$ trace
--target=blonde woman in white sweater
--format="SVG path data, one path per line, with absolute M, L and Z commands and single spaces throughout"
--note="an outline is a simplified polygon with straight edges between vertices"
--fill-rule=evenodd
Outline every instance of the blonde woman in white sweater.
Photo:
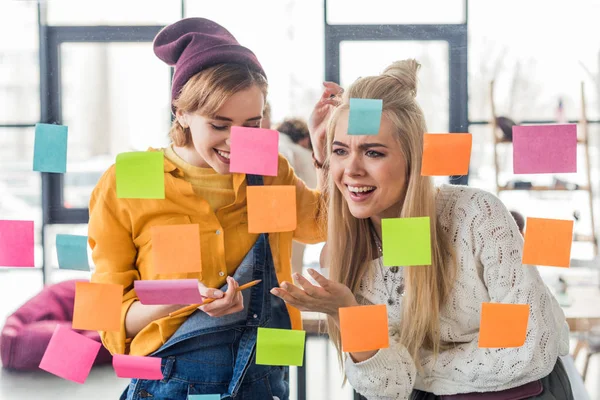
M 423 113 L 415 99 L 418 63 L 412 59 L 393 63 L 379 76 L 361 78 L 352 85 L 333 114 L 328 129 L 328 158 L 325 163 L 330 179 L 329 193 L 328 238 L 323 265 L 330 268 L 330 281 L 311 271 L 320 286 L 314 286 L 300 276 L 294 276 L 301 288 L 286 282 L 272 292 L 302 310 L 318 311 L 328 314 L 330 337 L 338 349 L 349 383 L 367 399 L 463 400 L 472 399 L 573 399 L 570 384 L 559 357 L 568 353 L 568 330 L 563 312 L 541 279 L 536 267 L 521 265 L 523 240 L 511 215 L 498 198 L 484 191 L 472 188 L 446 185 L 434 189 L 431 178 L 420 176 L 425 126 Z M 382 267 L 381 220 L 385 218 L 429 216 L 431 222 L 432 266 Z M 338 309 L 359 304 L 387 304 L 391 347 L 377 351 L 348 354 L 341 352 Z M 525 345 L 517 348 L 486 349 L 477 347 L 481 306 L 483 302 L 530 304 L 530 314 Z M 351 136 L 347 134 L 349 98 L 383 99 L 381 128 L 377 136 Z

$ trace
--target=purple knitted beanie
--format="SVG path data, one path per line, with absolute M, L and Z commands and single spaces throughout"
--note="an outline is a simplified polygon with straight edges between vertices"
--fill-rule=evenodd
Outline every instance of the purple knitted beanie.
M 165 27 L 156 36 L 153 43 L 154 51 L 157 57 L 169 65 L 175 67 L 172 85 L 172 102 L 178 97 L 182 88 L 189 79 L 202 70 L 218 64 L 236 63 L 246 65 L 266 77 L 265 72 L 253 52 L 245 47 L 241 46 L 232 34 L 220 25 L 210 20 L 202 18 L 186 18 Z

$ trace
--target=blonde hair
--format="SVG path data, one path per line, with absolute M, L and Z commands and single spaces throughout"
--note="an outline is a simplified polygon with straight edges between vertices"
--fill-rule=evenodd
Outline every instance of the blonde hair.
M 177 98 L 172 102 L 175 110 L 190 113 L 199 113 L 205 116 L 213 117 L 221 106 L 232 96 L 237 92 L 248 89 L 254 85 L 260 88 L 266 100 L 268 85 L 266 78 L 261 74 L 242 64 L 220 64 L 208 68 L 196 74 L 186 82 Z M 185 128 L 174 118 L 169 134 L 170 139 L 177 146 L 185 146 L 191 143 L 191 134 L 189 128 Z
M 348 109 L 349 98 L 383 99 L 383 113 L 393 125 L 406 163 L 407 181 L 402 208 L 398 217 L 429 217 L 431 224 L 432 266 L 407 266 L 404 270 L 406 289 L 402 304 L 402 317 L 400 325 L 400 341 L 408 350 L 419 369 L 421 369 L 419 352 L 421 348 L 430 349 L 437 355 L 440 350 L 440 334 L 439 329 L 440 310 L 452 289 L 456 268 L 454 256 L 447 237 L 436 217 L 435 189 L 431 178 L 420 174 L 422 160 L 423 138 L 426 128 L 423 112 L 416 101 L 417 71 L 421 65 L 413 59 L 394 62 L 381 75 L 361 78 L 354 82 L 346 93 L 342 104 L 334 112 L 327 128 L 328 158 L 331 153 L 336 125 L 342 111 Z M 369 219 L 358 219 L 352 216 L 342 195 L 330 177 L 328 181 L 329 201 L 326 265 L 330 266 L 330 277 L 335 281 L 343 283 L 356 293 L 371 261 L 379 257 L 372 235 L 372 226 Z M 343 366 L 340 331 L 328 316 L 328 331 L 331 339 L 337 348 L 340 362 Z

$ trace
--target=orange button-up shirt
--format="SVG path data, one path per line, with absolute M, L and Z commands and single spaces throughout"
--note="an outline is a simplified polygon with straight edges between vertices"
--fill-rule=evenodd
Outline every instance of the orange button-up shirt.
M 165 199 L 119 199 L 116 194 L 116 178 L 114 165 L 106 171 L 99 181 L 91 196 L 89 208 L 90 216 L 88 235 L 95 267 L 92 282 L 120 284 L 124 287 L 121 315 L 121 328 L 119 332 L 100 332 L 103 343 L 112 354 L 148 355 L 162 346 L 194 310 L 174 317 L 167 316 L 151 323 L 144 328 L 132 339 L 127 339 L 125 331 L 125 316 L 132 303 L 138 300 L 133 285 L 134 280 L 177 279 L 197 278 L 208 287 L 222 287 L 228 274 L 232 275 L 236 268 L 256 241 L 257 235 L 248 233 L 245 174 L 233 174 L 233 188 L 235 192 L 235 202 L 214 212 L 206 200 L 195 194 L 192 185 L 184 180 L 183 171 L 165 157 L 164 164 Z M 264 185 L 296 185 L 297 227 L 295 231 L 269 234 L 269 240 L 277 276 L 279 281 L 291 281 L 291 255 L 292 239 L 307 243 L 317 243 L 325 240 L 325 222 L 320 192 L 308 189 L 296 176 L 286 160 L 280 155 L 277 177 L 264 177 Z M 199 224 L 202 271 L 197 273 L 154 274 L 152 264 L 151 227 L 157 225 L 191 224 Z M 293 329 L 301 329 L 301 319 L 299 310 L 288 306 Z

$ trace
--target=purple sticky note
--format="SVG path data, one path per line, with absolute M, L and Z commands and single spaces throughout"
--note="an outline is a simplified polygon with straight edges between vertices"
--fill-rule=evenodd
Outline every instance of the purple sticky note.
M 271 176 L 277 176 L 278 170 L 278 149 L 279 133 L 274 130 L 233 126 L 231 132 L 230 172 Z
M 34 267 L 34 221 L 4 220 L 0 220 L 0 266 L 11 267 Z
M 552 124 L 548 125 L 513 126 L 513 165 L 515 174 L 560 173 L 572 173 L 577 172 L 577 124 Z
M 137 295 L 141 303 L 147 305 L 186 304 L 200 304 L 204 301 L 199 291 L 198 280 L 194 279 L 180 279 L 178 280 L 138 280 L 134 281 L 134 287 Z
M 118 377 L 125 378 L 129 378 L 153 380 L 160 380 L 164 378 L 161 370 L 161 358 L 157 357 L 133 356 L 128 355 L 114 354 L 113 357 L 113 367 Z
M 40 363 L 39 368 L 65 379 L 83 384 L 90 372 L 101 345 L 99 342 L 81 335 L 62 325 L 57 325 L 47 347 L 44 355 Z

